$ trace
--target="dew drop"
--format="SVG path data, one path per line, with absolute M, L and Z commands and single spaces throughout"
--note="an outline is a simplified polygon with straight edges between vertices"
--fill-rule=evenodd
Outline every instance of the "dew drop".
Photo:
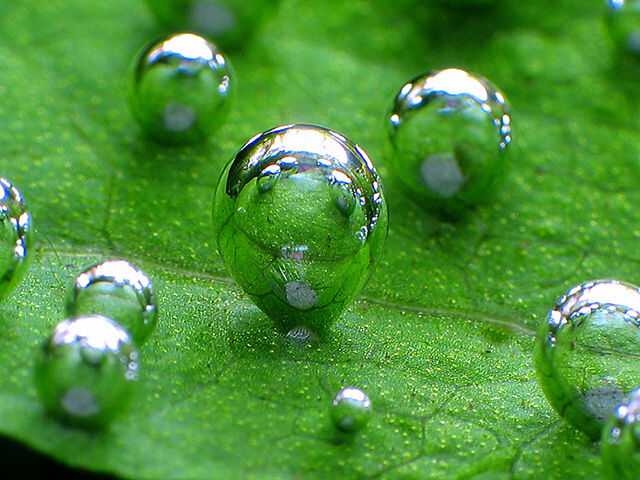
M 636 389 L 612 411 L 602 432 L 601 445 L 603 469 L 607 477 L 612 480 L 637 480 L 640 469 L 640 389 Z
M 137 377 L 137 353 L 130 336 L 115 322 L 105 317 L 96 315 L 88 315 L 66 320 L 58 324 L 51 335 L 46 341 L 37 360 L 34 375 L 35 385 L 40 398 L 47 411 L 60 419 L 80 426 L 91 427 L 102 427 L 125 408 L 128 402 L 133 384 Z
M 320 335 L 354 298 L 381 251 L 386 235 L 387 211 L 378 175 L 364 151 L 343 136 L 326 128 L 310 125 L 288 125 L 270 130 L 254 137 L 243 146 L 227 167 L 219 182 L 214 205 L 214 223 L 219 250 L 228 269 L 257 305 L 287 332 L 298 326 L 306 326 Z
M 600 280 L 584 283 L 572 289 L 560 298 L 541 326 L 537 341 L 535 360 L 539 381 L 547 398 L 556 411 L 569 422 L 594 438 L 599 438 L 605 420 L 622 398 L 640 383 L 640 365 L 635 360 L 640 349 L 640 326 L 636 316 L 640 309 L 640 290 L 635 285 L 613 280 Z
M 355 387 L 346 387 L 339 391 L 334 398 L 331 405 L 331 417 L 335 426 L 340 430 L 346 432 L 355 432 L 360 430 L 365 427 L 370 420 L 372 415 L 372 407 L 371 402 L 367 395 L 361 390 Z
M 158 314 L 158 308 L 152 283 L 146 274 L 125 260 L 108 260 L 90 266 L 78 275 L 69 293 L 66 307 L 67 315 L 71 317 L 90 314 L 99 314 L 116 321 L 128 331 L 138 345 L 143 344 L 148 338 L 156 327 Z
M 166 37 L 145 47 L 136 59 L 130 97 L 130 106 L 133 114 L 145 134 L 159 142 L 173 144 L 181 144 L 202 141 L 214 132 L 224 121 L 228 112 L 228 103 L 234 84 L 229 63 L 218 47 L 204 37 L 191 33 L 178 33 Z
M 502 177 L 507 166 L 505 155 L 512 138 L 512 123 L 508 105 L 503 94 L 485 78 L 454 68 L 424 74 L 406 83 L 395 97 L 389 121 L 392 150 L 390 165 L 408 190 L 426 206 L 438 208 L 454 213 L 459 213 L 468 206 L 478 204 L 488 200 L 493 195 L 497 183 Z
M 33 230 L 31 222 L 31 216 L 24 202 L 22 195 L 15 186 L 5 179 L 0 177 L 0 300 L 9 296 L 21 281 L 26 273 L 30 261 Z

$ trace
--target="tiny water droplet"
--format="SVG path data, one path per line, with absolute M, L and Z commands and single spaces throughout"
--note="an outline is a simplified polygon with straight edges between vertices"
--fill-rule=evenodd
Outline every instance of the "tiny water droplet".
M 365 427 L 370 420 L 372 415 L 372 407 L 371 402 L 367 395 L 361 390 L 355 387 L 346 387 L 339 391 L 334 398 L 331 405 L 331 417 L 335 426 L 340 430 L 346 432 L 355 432 L 360 430 Z

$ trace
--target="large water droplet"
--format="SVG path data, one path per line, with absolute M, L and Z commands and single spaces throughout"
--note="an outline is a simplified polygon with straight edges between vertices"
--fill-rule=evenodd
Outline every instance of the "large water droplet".
M 365 281 L 386 237 L 387 212 L 378 176 L 365 152 L 341 135 L 325 128 L 308 125 L 291 125 L 274 129 L 252 138 L 239 152 L 225 170 L 217 189 L 214 210 L 214 218 L 219 250 L 230 272 L 259 307 L 289 331 L 294 326 L 305 325 L 318 332 L 336 318 L 359 291 Z

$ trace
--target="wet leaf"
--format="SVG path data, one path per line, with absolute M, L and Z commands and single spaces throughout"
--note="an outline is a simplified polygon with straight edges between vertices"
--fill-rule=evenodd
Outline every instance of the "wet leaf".
M 136 50 L 159 33 L 143 2 L 29 1 L 0 4 L 0 172 L 18 184 L 29 201 L 38 230 L 36 258 L 23 285 L 0 308 L 0 432 L 65 464 L 128 478 L 356 478 L 593 478 L 599 466 L 597 447 L 558 418 L 538 387 L 532 362 L 533 332 L 558 294 L 587 278 L 615 277 L 639 284 L 638 135 L 638 65 L 615 55 L 603 26 L 600 2 L 562 0 L 549 10 L 544 2 L 499 2 L 500 9 L 444 10 L 427 1 L 365 2 L 282 0 L 244 49 L 229 53 L 239 79 L 237 101 L 228 122 L 207 145 L 179 148 L 159 147 L 142 139 L 126 104 L 127 69 Z M 287 341 L 232 282 L 215 252 L 210 217 L 212 194 L 223 165 L 247 138 L 274 125 L 295 122 L 321 123 L 342 132 L 366 148 L 384 176 L 391 219 L 386 255 L 358 301 L 339 319 L 327 341 L 304 348 Z M 406 199 L 386 168 L 384 116 L 399 85 L 425 70 L 457 65 L 490 77 L 509 97 L 513 106 L 514 134 L 511 175 L 494 204 L 472 211 L 464 221 L 453 223 L 429 214 Z M 77 272 L 92 261 L 121 256 L 138 264 L 155 280 L 161 305 L 160 325 L 142 350 L 143 377 L 131 409 L 101 435 L 65 428 L 42 413 L 31 379 L 35 348 L 63 316 L 65 290 Z M 344 385 L 357 385 L 370 396 L 376 412 L 366 429 L 351 443 L 339 442 L 331 431 L 328 409 L 331 397 Z

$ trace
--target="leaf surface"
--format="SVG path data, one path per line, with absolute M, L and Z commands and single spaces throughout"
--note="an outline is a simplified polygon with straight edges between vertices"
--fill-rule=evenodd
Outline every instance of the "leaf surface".
M 638 136 L 637 65 L 616 55 L 608 39 L 599 2 L 577 0 L 514 2 L 501 1 L 499 9 L 446 10 L 422 1 L 281 1 L 244 49 L 229 53 L 238 78 L 238 95 L 228 122 L 207 145 L 179 148 L 160 147 L 143 140 L 126 106 L 128 67 L 136 51 L 159 32 L 142 2 L 121 0 L 106 2 L 28 0 L 0 4 L 0 172 L 21 188 L 34 214 L 38 241 L 35 261 L 24 283 L 0 308 L 0 366 L 0 432 L 66 464 L 127 478 L 475 478 L 479 479 L 596 478 L 599 466 L 598 447 L 559 419 L 537 385 L 532 359 L 533 333 L 556 297 L 572 285 L 591 278 L 611 277 L 639 283 Z M 250 136 L 273 126 L 293 122 L 319 123 L 338 130 L 365 147 L 383 175 L 391 218 L 386 253 L 361 296 L 336 323 L 328 340 L 303 349 L 287 342 L 227 276 L 215 249 L 210 217 L 212 195 L 223 165 Z M 427 70 L 457 65 L 483 74 L 500 86 L 512 102 L 514 125 L 511 174 L 494 204 L 473 211 L 464 222 L 447 223 L 408 201 L 386 166 L 388 155 L 384 116 L 397 89 L 408 79 Z M 101 435 L 66 428 L 43 414 L 32 384 L 33 359 L 40 343 L 62 317 L 66 289 L 76 273 L 89 262 L 113 257 L 130 258 L 154 279 L 161 304 L 160 326 L 142 350 L 143 377 L 131 408 Z M 329 425 L 328 406 L 333 393 L 346 384 L 361 386 L 372 399 L 376 413 L 368 428 L 351 443 L 337 440 Z

